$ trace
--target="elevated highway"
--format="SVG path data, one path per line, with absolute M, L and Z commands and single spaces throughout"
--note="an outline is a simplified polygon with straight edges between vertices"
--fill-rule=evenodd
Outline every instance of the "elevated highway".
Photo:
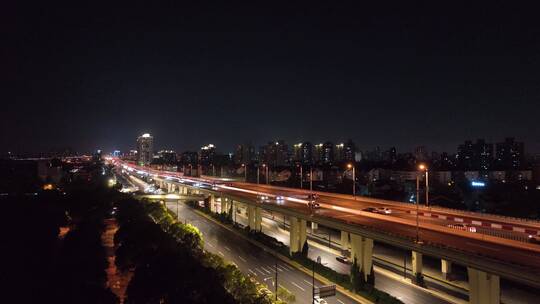
M 286 215 L 291 223 L 290 242 L 291 253 L 300 251 L 306 240 L 306 223 L 310 221 L 314 225 L 322 225 L 341 231 L 342 249 L 351 251 L 351 258 L 357 258 L 366 276 L 371 273 L 373 241 L 384 243 L 412 251 L 413 271 L 418 277 L 422 277 L 422 254 L 441 258 L 444 272 L 450 273 L 452 262 L 468 267 L 471 303 L 499 303 L 499 277 L 526 284 L 534 288 L 540 288 L 540 245 L 513 239 L 507 235 L 499 236 L 491 232 L 503 230 L 518 234 L 538 233 L 540 224 L 538 222 L 438 208 L 429 208 L 418 206 L 418 227 L 416 220 L 416 206 L 410 204 L 337 194 L 318 192 L 320 208 L 314 209 L 308 207 L 307 190 L 285 188 L 237 182 L 225 183 L 204 178 L 183 177 L 180 173 L 156 171 L 116 161 L 116 163 L 131 172 L 151 176 L 158 185 L 170 192 L 177 192 L 181 194 L 206 194 L 214 211 L 228 212 L 236 204 L 242 204 L 248 207 L 249 227 L 254 230 L 260 230 L 261 220 L 260 214 L 262 209 L 281 214 Z M 478 232 L 465 231 L 449 227 L 453 222 L 464 223 L 478 227 Z M 392 214 L 380 214 L 364 211 L 365 207 L 390 207 Z M 269 196 L 269 200 L 261 201 L 261 195 Z M 284 200 L 276 200 L 276 196 L 283 196 Z M 416 242 L 417 231 L 421 242 Z

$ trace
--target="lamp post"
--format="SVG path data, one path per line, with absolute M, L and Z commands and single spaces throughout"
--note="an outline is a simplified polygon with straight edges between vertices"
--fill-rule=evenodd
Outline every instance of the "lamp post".
M 419 239 L 419 203 L 420 203 L 419 199 L 420 193 L 419 186 L 420 182 L 419 181 L 420 175 L 418 172 L 416 175 L 416 243 L 421 243 Z M 427 176 L 428 178 L 427 172 L 428 170 L 426 165 L 422 164 L 420 164 L 417 168 L 421 171 L 425 170 L 426 174 L 426 200 L 428 199 L 428 195 L 427 193 L 428 189 Z
M 263 168 L 264 167 L 266 171 L 265 170 L 266 176 L 265 174 L 266 179 L 266 183 L 268 186 L 269 182 L 269 166 L 268 166 L 265 164 L 263 164 Z
M 257 183 L 259 186 L 259 181 L 260 175 L 259 170 L 259 166 L 257 163 Z
M 352 169 L 352 180 L 353 184 L 352 189 L 353 197 L 355 200 L 355 191 L 356 193 L 355 184 L 355 165 L 350 163 L 346 165 L 348 169 Z
M 247 182 L 247 166 L 244 164 L 242 164 L 242 167 L 244 167 L 244 181 Z

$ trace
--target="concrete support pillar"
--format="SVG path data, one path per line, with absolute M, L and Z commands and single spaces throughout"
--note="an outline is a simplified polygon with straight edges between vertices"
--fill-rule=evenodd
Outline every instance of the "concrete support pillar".
M 365 280 L 367 280 L 369 275 L 372 275 L 373 255 L 373 240 L 368 238 L 363 238 L 362 241 L 362 268 L 365 276 Z
M 357 263 L 359 266 L 361 265 L 363 260 L 362 257 L 362 237 L 358 235 L 352 234 L 350 234 L 350 238 L 351 256 L 351 261 L 354 262 L 355 257 L 357 261 Z
M 227 202 L 224 197 L 220 197 L 221 209 L 221 213 L 223 214 L 227 214 L 229 210 L 228 210 L 227 206 Z
M 307 233 L 306 235 L 307 225 L 306 220 L 300 219 L 299 221 L 298 219 L 299 229 L 299 248 L 301 252 L 307 239 Z
M 300 247 L 299 249 L 300 237 L 300 227 L 298 219 L 294 217 L 290 217 L 289 219 L 290 223 L 290 252 L 291 256 L 294 253 L 298 252 L 302 249 Z
M 314 222 L 311 222 L 311 228 L 313 234 L 318 228 L 318 224 Z
M 373 262 L 373 240 L 368 238 L 353 234 L 350 234 L 351 256 L 351 260 L 353 263 L 355 258 L 359 268 L 363 271 L 364 275 L 364 279 L 367 280 L 369 275 L 371 275 L 372 268 Z
M 214 195 L 210 195 L 209 198 L 210 208 L 211 212 L 217 212 L 216 208 L 216 204 L 215 197 Z
M 443 279 L 448 280 L 450 279 L 451 272 L 452 266 L 452 262 L 444 259 L 441 259 L 441 270 Z
M 250 230 L 260 231 L 261 229 L 261 224 L 262 220 L 261 213 L 261 209 L 251 205 L 247 205 L 248 221 L 248 225 L 250 228 Z
M 255 207 L 255 229 L 260 232 L 261 230 L 262 232 L 262 209 L 258 207 Z
M 349 233 L 344 231 L 341 231 L 341 247 L 342 251 L 347 251 L 349 247 Z
M 422 283 L 423 279 L 423 274 L 422 276 L 423 269 L 423 265 L 422 254 L 418 252 L 412 251 L 412 258 L 411 262 L 412 266 L 412 272 L 414 277 L 415 283 L 420 284 Z
M 469 303 L 474 304 L 500 304 L 500 281 L 499 276 L 490 274 L 485 272 L 468 267 L 469 293 Z

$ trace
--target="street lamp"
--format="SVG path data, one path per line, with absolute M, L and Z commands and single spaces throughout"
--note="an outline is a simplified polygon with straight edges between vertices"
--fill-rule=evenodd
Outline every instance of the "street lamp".
M 244 181 L 247 182 L 247 166 L 244 164 L 242 164 L 242 167 L 244 167 Z
M 355 186 L 355 166 L 353 164 L 349 163 L 348 165 L 347 163 L 347 167 L 348 169 L 352 169 L 352 178 L 353 184 L 352 189 L 353 197 L 355 200 L 355 195 L 356 191 Z
M 259 181 L 260 175 L 259 170 L 259 166 L 257 163 L 257 183 L 259 186 Z
M 265 168 L 266 176 L 265 175 L 266 181 L 267 186 L 269 183 L 269 166 L 268 166 L 265 164 L 261 165 Z
M 421 243 L 419 239 L 419 206 L 420 200 L 419 202 L 420 191 L 419 187 L 420 181 L 419 182 L 420 176 L 419 172 L 416 175 L 416 243 Z M 428 169 L 426 165 L 424 164 L 420 164 L 417 168 L 421 171 L 425 171 L 426 177 L 426 203 L 427 205 L 428 197 L 428 180 L 427 182 L 428 176 Z

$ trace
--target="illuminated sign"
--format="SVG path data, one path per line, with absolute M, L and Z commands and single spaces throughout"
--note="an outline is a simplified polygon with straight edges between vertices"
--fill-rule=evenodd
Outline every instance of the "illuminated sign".
M 483 182 L 476 181 L 472 181 L 471 184 L 474 187 L 485 187 L 486 184 Z

